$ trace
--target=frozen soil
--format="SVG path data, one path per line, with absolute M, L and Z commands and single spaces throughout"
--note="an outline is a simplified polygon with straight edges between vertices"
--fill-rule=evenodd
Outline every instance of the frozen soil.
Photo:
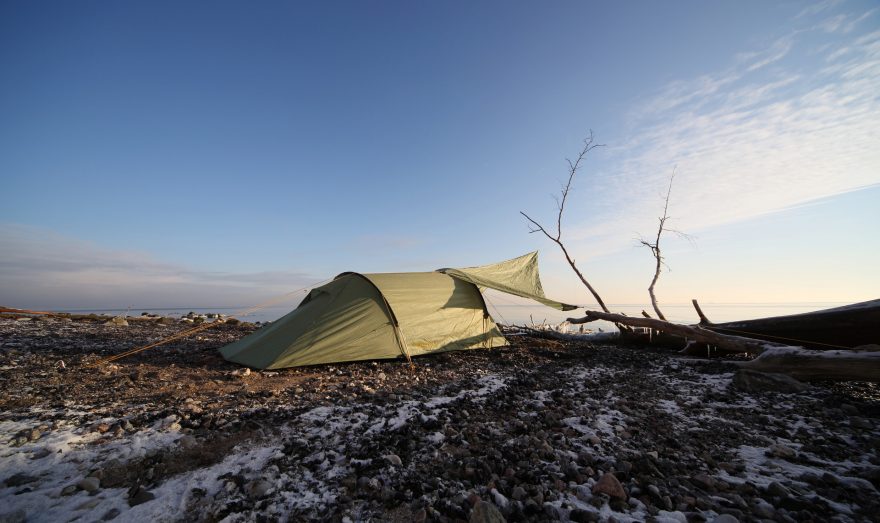
M 567 343 L 523 336 L 511 337 L 513 347 L 442 354 L 416 359 L 413 367 L 402 361 L 367 362 L 253 373 L 222 360 L 216 349 L 256 329 L 251 325 L 219 325 L 190 337 L 101 367 L 86 367 L 98 359 L 160 339 L 191 326 L 132 320 L 127 328 L 90 320 L 0 318 L 0 521 L 290 521 L 315 520 L 346 521 L 715 521 L 872 521 L 880 512 L 880 402 L 874 385 L 858 383 L 814 386 L 802 393 L 746 392 L 733 385 L 736 366 L 722 361 L 686 358 L 670 352 L 585 342 Z

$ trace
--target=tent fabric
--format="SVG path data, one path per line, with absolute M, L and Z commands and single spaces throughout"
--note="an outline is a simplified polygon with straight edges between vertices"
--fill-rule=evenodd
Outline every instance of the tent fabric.
M 402 355 L 402 349 L 396 339 L 394 329 L 381 294 L 369 280 L 359 276 L 349 275 L 312 290 L 298 307 L 283 317 L 220 350 L 225 359 L 259 369 L 274 369 L 334 362 L 394 358 Z
M 406 273 L 372 274 L 344 273 L 330 283 L 312 290 L 294 311 L 250 335 L 221 349 L 221 353 L 227 360 L 262 369 L 273 369 L 335 362 L 393 358 L 439 352 L 505 346 L 507 342 L 490 316 L 476 286 L 439 273 Z
M 420 273 L 394 273 L 364 274 L 380 290 L 397 319 L 399 329 L 402 334 L 404 349 L 410 356 L 414 356 L 434 352 L 503 346 L 507 344 L 488 312 L 479 290 L 473 285 L 436 272 Z
M 567 304 L 546 298 L 540 280 L 538 270 L 538 252 L 535 251 L 513 259 L 498 263 L 474 267 L 456 269 L 452 268 L 439 269 L 438 271 L 461 280 L 472 283 L 480 287 L 490 288 L 503 292 L 530 299 L 556 309 L 565 311 L 577 309 L 579 306 Z
M 220 349 L 221 354 L 228 360 L 259 369 L 273 369 L 338 362 L 406 357 L 438 352 L 505 346 L 507 342 L 489 314 L 479 286 L 492 288 L 532 299 L 562 310 L 574 307 L 544 297 L 537 271 L 537 252 L 508 261 L 480 267 L 413 273 L 342 273 L 329 283 L 313 289 L 293 311 L 250 335 Z

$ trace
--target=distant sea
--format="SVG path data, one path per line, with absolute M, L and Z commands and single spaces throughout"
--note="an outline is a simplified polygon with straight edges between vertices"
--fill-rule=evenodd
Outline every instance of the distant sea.
M 802 313 L 847 305 L 849 302 L 749 303 L 700 303 L 702 310 L 712 322 L 723 322 Z M 236 317 L 242 321 L 257 322 L 269 322 L 277 319 L 294 309 L 296 305 L 268 307 L 246 315 L 236 314 L 247 309 L 247 307 L 196 307 L 150 308 L 68 309 L 56 311 L 83 314 L 96 314 L 140 316 L 143 312 L 171 317 L 182 317 L 191 311 L 200 314 L 217 313 Z M 545 323 L 558 325 L 568 317 L 579 317 L 579 310 L 563 312 L 528 303 L 500 303 L 487 300 L 490 312 L 497 322 L 509 324 L 528 325 Z M 700 320 L 690 303 L 661 304 L 661 308 L 668 320 L 681 323 L 696 323 Z M 654 316 L 649 304 L 608 304 L 609 309 L 632 316 L 641 316 L 641 311 L 645 310 Z M 609 331 L 614 329 L 613 325 L 605 322 L 595 322 L 586 326 L 595 330 L 599 328 Z
M 294 309 L 296 305 L 281 307 L 268 307 L 245 315 L 237 314 L 250 308 L 245 306 L 239 307 L 220 306 L 216 307 L 185 307 L 163 308 L 116 308 L 94 309 L 56 309 L 52 312 L 61 312 L 77 314 L 103 314 L 113 316 L 119 315 L 138 316 L 146 313 L 175 318 L 179 318 L 186 315 L 190 312 L 201 314 L 217 313 L 238 318 L 243 321 L 256 322 L 267 322 L 275 320 Z

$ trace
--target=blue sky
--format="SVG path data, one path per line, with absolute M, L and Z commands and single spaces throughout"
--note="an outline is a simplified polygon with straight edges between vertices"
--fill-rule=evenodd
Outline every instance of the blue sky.
M 481 2 L 267 2 L 251 5 L 235 2 L 5 2 L 0 8 L 0 223 L 0 304 L 27 307 L 67 307 L 245 305 L 345 271 L 407 271 L 488 263 L 540 248 L 546 290 L 562 300 L 590 303 L 552 244 L 529 232 L 518 211 L 551 221 L 556 207 L 551 197 L 566 174 L 564 158 L 575 155 L 590 128 L 605 146 L 592 152 L 576 182 L 565 224 L 565 236 L 588 275 L 611 303 L 645 303 L 653 264 L 648 251 L 634 247 L 636 237 L 653 233 L 668 175 L 677 169 L 670 210 L 675 228 L 695 236 L 693 244 L 669 237 L 667 260 L 673 271 L 662 276 L 658 292 L 663 301 L 853 301 L 876 298 L 880 287 L 877 229 L 880 216 L 880 11 L 875 2 Z

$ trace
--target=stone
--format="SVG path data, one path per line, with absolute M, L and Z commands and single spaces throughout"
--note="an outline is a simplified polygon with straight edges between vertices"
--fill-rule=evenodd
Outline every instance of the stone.
M 771 482 L 767 488 L 767 493 L 772 496 L 776 497 L 785 498 L 791 496 L 791 492 L 784 486 L 778 482 Z
M 180 438 L 177 442 L 180 447 L 186 449 L 190 449 L 194 448 L 198 446 L 198 440 L 194 437 L 190 435 L 185 435 Z
M 483 501 L 479 501 L 474 506 L 469 517 L 469 523 L 506 523 L 506 520 L 498 509 L 490 503 Z
M 381 489 L 381 484 L 377 478 L 362 477 L 358 479 L 358 485 L 361 489 L 372 491 L 377 491 Z
M 852 404 L 844 403 L 840 407 L 843 412 L 848 415 L 853 416 L 858 416 L 859 412 L 858 408 Z
M 852 417 L 850 420 L 850 425 L 856 428 L 868 430 L 872 430 L 876 428 L 875 424 L 868 420 L 864 418 L 860 417 Z
M 387 454 L 389 455 L 384 455 L 383 458 L 387 461 L 393 466 L 397 467 L 401 467 L 402 465 L 402 461 L 400 457 L 398 455 L 394 454 Z
M 272 488 L 272 484 L 264 479 L 261 479 L 250 482 L 246 488 L 246 491 L 249 497 L 253 499 L 260 499 L 266 496 Z
M 731 385 L 738 390 L 746 392 L 776 392 L 791 393 L 802 392 L 808 389 L 809 386 L 785 374 L 769 373 L 764 373 L 745 369 L 741 369 L 737 371 L 732 380 Z
M 25 485 L 31 483 L 35 482 L 39 479 L 37 477 L 26 474 L 21 472 L 15 474 L 4 480 L 4 485 L 8 487 L 17 487 Z
M 711 521 L 714 523 L 739 523 L 739 520 L 735 517 L 729 514 L 721 514 Z
M 88 499 L 77 506 L 74 510 L 90 510 L 100 504 L 101 500 L 95 497 L 91 497 L 93 498 Z
M 787 446 L 779 444 L 773 444 L 768 449 L 770 455 L 781 458 L 786 459 L 790 459 L 794 458 L 798 454 L 795 450 Z
M 579 523 L 590 523 L 599 521 L 599 514 L 595 512 L 575 508 L 569 515 L 569 518 L 573 521 Z
M 97 477 L 89 476 L 79 481 L 76 486 L 80 489 L 89 492 L 93 492 L 97 491 L 100 487 L 100 481 Z
M 701 473 L 696 475 L 691 478 L 692 483 L 705 490 L 710 491 L 714 491 L 716 483 L 714 479 L 706 474 Z
M 752 513 L 756 516 L 760 518 L 769 519 L 774 519 L 775 515 L 775 510 L 773 506 L 765 501 L 760 499 L 756 499 L 751 509 Z
M 828 485 L 833 486 L 837 486 L 840 482 L 837 476 L 826 471 L 821 477 L 822 481 Z
M 78 491 L 78 487 L 75 485 L 68 485 L 62 489 L 60 494 L 63 496 L 68 496 L 72 495 Z
M 512 489 L 511 498 L 518 501 L 525 499 L 528 496 L 524 488 L 518 485 Z
M 676 521 L 680 523 L 687 523 L 688 519 L 686 515 L 682 512 L 678 511 L 666 511 L 660 510 L 657 515 L 662 518 L 669 521 Z
M 607 495 L 612 498 L 627 500 L 627 495 L 619 481 L 613 473 L 605 473 L 595 484 L 592 489 L 592 494 L 598 494 L 602 493 Z
M 104 323 L 104 325 L 111 326 L 127 326 L 129 325 L 127 321 L 123 316 L 117 316 Z
M 155 494 L 145 489 L 141 486 L 137 490 L 133 496 L 129 497 L 128 504 L 133 507 L 155 499 Z
M 119 515 L 121 511 L 117 508 L 113 508 L 109 510 L 100 518 L 104 521 L 108 521 L 114 519 Z

